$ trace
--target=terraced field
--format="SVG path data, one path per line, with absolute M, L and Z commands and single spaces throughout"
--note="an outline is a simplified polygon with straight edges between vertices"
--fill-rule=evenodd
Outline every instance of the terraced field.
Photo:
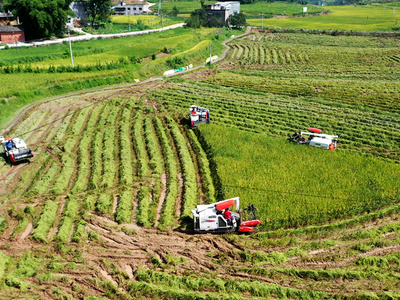
M 184 75 L 177 79 L 100 90 L 43 101 L 19 116 L 5 136 L 20 136 L 33 148 L 35 155 L 31 162 L 9 166 L 0 157 L 0 286 L 2 299 L 30 298 L 51 299 L 238 299 L 296 298 L 322 299 L 399 298 L 399 209 L 399 169 L 400 121 L 398 95 L 399 66 L 393 59 L 398 41 L 386 40 L 378 42 L 382 47 L 367 46 L 374 39 L 350 37 L 359 51 L 349 46 L 349 40 L 321 36 L 303 40 L 297 35 L 256 32 L 233 43 L 227 59 L 216 67 Z M 251 235 L 194 235 L 191 231 L 191 209 L 198 203 L 210 203 L 232 196 L 241 196 L 242 206 L 253 202 L 258 206 L 263 225 L 258 233 Z M 285 140 L 287 135 L 311 126 L 322 127 L 326 133 L 338 133 L 340 143 L 335 153 L 289 144 Z M 191 103 L 210 108 L 212 124 L 189 130 L 186 118 Z M 316 178 L 324 175 L 314 187 L 314 201 L 306 198 L 312 192 L 301 190 L 305 177 Z M 338 173 L 313 172 L 312 166 L 334 166 Z M 277 192 L 297 188 L 297 197 L 283 196 Z M 328 201 L 318 192 L 324 190 L 338 193 Z M 346 59 L 336 60 L 341 51 L 346 51 Z M 259 60 L 262 48 L 264 61 Z

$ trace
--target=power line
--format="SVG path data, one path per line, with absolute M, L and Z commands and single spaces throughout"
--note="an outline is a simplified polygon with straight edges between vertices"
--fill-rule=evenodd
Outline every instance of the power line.
M 18 135 L 20 137 L 21 137 L 27 134 L 35 131 L 39 129 L 47 126 L 52 124 L 69 116 L 75 114 L 75 113 L 87 108 L 105 100 L 106 99 L 104 99 L 93 103 L 91 103 L 85 106 L 59 118 L 31 130 Z
M 223 185 L 223 187 L 229 187 L 241 189 L 264 191 L 269 192 L 283 194 L 297 195 L 302 196 L 318 198 L 324 198 L 331 199 L 340 200 L 359 201 L 354 199 L 349 198 L 335 197 L 328 195 L 323 195 L 319 194 L 317 195 L 315 194 L 299 193 L 300 192 L 283 191 L 269 189 L 261 188 L 248 187 L 235 185 Z

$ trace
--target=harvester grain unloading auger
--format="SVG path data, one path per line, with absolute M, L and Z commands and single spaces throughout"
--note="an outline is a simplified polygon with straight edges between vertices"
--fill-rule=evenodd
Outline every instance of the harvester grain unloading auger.
M 210 123 L 210 113 L 208 109 L 194 105 L 192 105 L 190 109 L 190 117 L 191 127 L 193 128 L 197 127 L 198 124 L 203 123 Z
M 287 139 L 290 141 L 300 144 L 305 144 L 310 146 L 331 150 L 337 149 L 336 148 L 338 137 L 339 136 L 333 135 L 321 134 L 322 130 L 317 128 L 312 127 L 307 129 L 312 132 L 295 133 Z M 310 136 L 306 139 L 305 135 Z
M 261 223 L 257 218 L 257 211 L 253 204 L 243 209 L 240 209 L 240 204 L 239 197 L 237 197 L 211 204 L 203 205 L 197 205 L 192 211 L 194 222 L 194 230 L 199 233 L 216 232 L 221 232 L 219 233 L 234 231 L 245 233 L 255 232 L 255 227 Z M 232 217 L 230 221 L 224 216 L 224 212 L 228 209 L 235 204 L 235 210 L 239 212 L 231 212 Z
M 21 161 L 26 160 L 34 156 L 33 151 L 29 148 L 27 147 L 26 143 L 22 140 L 18 138 L 5 138 L 2 136 L 0 136 L 0 143 L 1 143 L 3 147 L 5 152 L 6 158 L 10 163 L 13 163 Z

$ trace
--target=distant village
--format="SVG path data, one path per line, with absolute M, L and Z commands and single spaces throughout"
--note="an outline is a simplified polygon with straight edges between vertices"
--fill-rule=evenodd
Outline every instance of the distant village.
M 24 42 L 25 40 L 24 28 L 20 24 L 18 16 L 13 16 L 12 12 L 2 12 L 0 15 L 0 42 L 7 44 L 20 42 Z M 155 13 L 149 8 L 152 6 L 157 4 L 148 2 L 144 0 L 132 0 L 128 1 L 113 1 L 112 11 L 114 15 L 130 15 L 151 14 Z M 240 13 L 240 2 L 234 2 L 218 2 L 214 4 L 208 5 L 204 8 L 207 12 L 208 18 L 214 18 L 224 23 L 228 18 L 230 16 L 236 13 Z M 81 27 L 82 20 L 87 20 L 89 16 L 86 9 L 84 1 L 75 1 L 70 4 L 70 8 L 75 14 L 75 16 L 70 16 L 66 24 L 67 28 Z

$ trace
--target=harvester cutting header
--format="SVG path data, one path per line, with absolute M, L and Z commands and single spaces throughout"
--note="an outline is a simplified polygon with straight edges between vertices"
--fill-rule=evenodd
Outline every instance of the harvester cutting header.
M 10 163 L 14 163 L 20 161 L 28 159 L 34 156 L 34 155 L 31 149 L 27 147 L 26 143 L 22 140 L 19 138 L 5 138 L 2 136 L 0 136 L 0 142 L 3 146 L 5 151 L 6 157 L 6 158 Z
M 329 135 L 320 133 L 323 131 L 321 129 L 310 127 L 312 128 L 308 128 L 309 132 L 294 133 L 293 135 L 288 138 L 289 141 L 294 142 L 300 144 L 305 144 L 311 146 L 325 149 L 332 150 L 336 149 L 337 142 L 338 138 L 338 136 L 334 135 Z M 305 136 L 309 136 L 306 140 Z
M 255 226 L 260 225 L 260 221 L 257 218 L 256 213 L 256 209 L 253 204 L 243 209 L 239 209 L 240 206 L 239 197 L 237 197 L 215 203 L 206 205 L 197 205 L 192 211 L 194 219 L 194 230 L 199 233 L 214 232 L 225 232 L 236 231 L 244 233 L 255 232 Z M 230 207 L 234 205 L 237 212 L 231 212 Z
M 203 123 L 210 123 L 210 114 L 208 109 L 194 105 L 192 105 L 190 109 L 190 115 L 191 127 L 193 128 L 197 127 L 198 124 Z

